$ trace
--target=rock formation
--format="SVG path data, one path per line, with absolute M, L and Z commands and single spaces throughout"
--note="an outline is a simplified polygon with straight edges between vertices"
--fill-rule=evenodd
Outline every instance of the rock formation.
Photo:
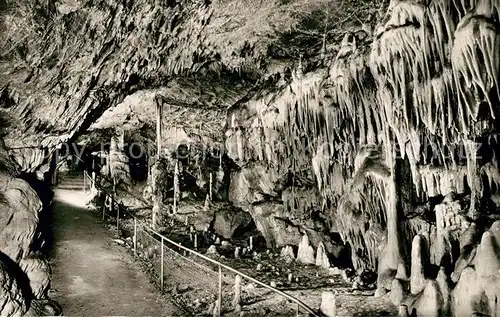
M 310 245 L 309 240 L 307 235 L 304 235 L 298 249 L 297 254 L 296 261 L 303 264 L 314 264 L 316 263 L 315 258 L 315 253 L 313 247 Z
M 20 316 L 25 314 L 28 309 L 27 299 L 25 298 L 20 285 L 18 285 L 15 275 L 7 266 L 2 260 L 0 266 L 0 293 L 1 291 L 0 297 L 1 309 L 0 314 L 3 316 Z

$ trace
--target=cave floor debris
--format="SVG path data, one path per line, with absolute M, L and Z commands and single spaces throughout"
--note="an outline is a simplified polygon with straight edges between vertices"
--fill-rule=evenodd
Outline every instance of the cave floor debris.
M 51 262 L 52 270 L 52 297 L 62 306 L 64 315 L 97 316 L 109 315 L 136 316 L 185 316 L 185 313 L 172 302 L 166 301 L 155 294 L 154 287 L 149 283 L 148 278 L 129 253 L 114 244 L 108 230 L 100 223 L 97 216 L 85 207 L 85 194 L 80 191 L 76 191 L 56 189 L 53 205 L 53 238 L 54 242 Z
M 327 270 L 315 266 L 284 262 L 279 255 L 280 250 L 259 250 L 257 260 L 251 254 L 243 255 L 238 259 L 234 259 L 232 251 L 226 252 L 219 249 L 221 253 L 212 257 L 219 261 L 268 284 L 272 281 L 276 282 L 278 288 L 299 299 L 314 309 L 320 306 L 322 291 L 333 291 L 336 295 L 338 316 L 398 316 L 397 307 L 392 304 L 388 295 L 378 298 L 373 297 L 374 290 L 354 290 L 351 283 L 345 282 L 340 275 L 330 275 Z M 253 285 L 252 290 L 253 295 L 245 299 L 242 304 L 246 316 L 286 316 L 295 315 L 295 306 L 279 295 L 257 286 Z M 184 276 L 178 276 L 166 282 L 167 284 L 188 285 L 194 286 L 189 291 L 172 294 L 178 302 L 182 302 L 188 309 L 197 315 L 204 314 L 206 309 L 203 304 L 211 302 L 202 295 L 203 291 Z M 175 220 L 162 230 L 165 236 L 188 247 L 193 248 L 192 242 L 189 238 L 189 229 L 182 222 Z M 126 241 L 130 250 L 132 246 L 130 238 L 133 234 L 133 219 L 123 219 L 121 223 L 122 237 L 129 237 Z M 197 284 L 201 279 L 211 281 L 210 274 L 196 275 Z M 288 271 L 300 281 L 289 283 L 287 279 Z M 239 314 L 232 311 L 225 311 L 225 316 L 238 316 Z M 208 246 L 206 244 L 197 249 L 202 253 L 206 253 Z M 114 227 L 115 219 L 110 219 L 110 227 Z M 196 271 L 187 267 L 183 269 L 192 273 Z M 198 258 L 187 255 L 192 260 L 198 262 Z M 255 269 L 260 262 L 262 268 L 258 270 Z M 301 311 L 300 316 L 306 316 L 305 312 Z M 243 281 L 243 285 L 254 284 Z M 141 220 L 147 222 L 149 218 L 145 218 Z M 200 264 L 207 264 L 202 260 Z M 215 275 L 217 268 L 213 268 Z

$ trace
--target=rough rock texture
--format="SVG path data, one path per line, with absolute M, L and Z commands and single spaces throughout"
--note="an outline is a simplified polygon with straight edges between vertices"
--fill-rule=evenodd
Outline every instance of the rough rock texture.
M 3 175 L 1 184 L 3 193 L 3 199 L 2 203 L 4 207 L 2 214 L 2 222 L 0 225 L 0 251 L 4 253 L 16 262 L 25 257 L 30 253 L 30 247 L 35 236 L 38 223 L 38 214 L 41 210 L 42 206 L 37 194 L 26 181 L 6 175 Z
M 128 156 L 124 152 L 124 138 L 123 131 L 121 134 L 112 138 L 110 147 L 109 156 L 109 160 L 108 164 L 110 177 L 117 182 L 122 182 L 126 184 L 131 184 L 129 160 Z
M 38 299 L 42 299 L 46 298 L 49 289 L 51 272 L 50 267 L 46 260 L 38 254 L 31 254 L 23 259 L 18 263 L 23 272 L 25 272 L 29 280 L 30 285 L 34 298 Z
M 280 253 L 280 258 L 287 263 L 291 263 L 295 261 L 296 258 L 292 247 L 290 246 L 287 246 L 283 247 Z
M 377 294 L 383 294 L 392 287 L 395 278 L 410 279 L 411 294 L 402 302 L 431 316 L 459 309 L 490 315 L 498 314 L 498 254 L 499 184 L 500 53 L 499 0 L 456 1 L 442 0 L 420 1 L 266 1 L 188 1 L 122 2 L 84 0 L 43 5 L 21 0 L 3 11 L 0 64 L 0 103 L 17 122 L 7 135 L 8 147 L 34 145 L 50 153 L 56 142 L 77 137 L 101 117 L 105 121 L 93 126 L 98 133 L 124 125 L 130 137 L 149 145 L 155 138 L 155 107 L 161 105 L 164 112 L 160 122 L 165 128 L 159 143 L 166 148 L 164 178 L 154 191 L 167 206 L 178 194 L 182 203 L 192 199 L 200 205 L 226 199 L 249 214 L 269 247 L 301 244 L 302 237 L 308 235 L 311 248 L 323 244 L 326 252 L 337 257 L 339 243 L 350 250 L 350 261 L 357 272 L 368 270 L 378 273 Z M 39 165 L 38 156 L 28 152 L 17 159 L 29 168 Z M 207 155 L 206 145 L 225 145 L 226 155 Z M 192 154 L 182 159 L 175 152 L 191 148 Z M 468 291 L 462 278 L 475 282 Z
M 0 315 L 5 316 L 21 316 L 25 314 L 28 308 L 26 300 L 16 279 L 15 273 L 10 270 L 3 260 L 0 260 L 0 305 L 1 309 L 0 311 Z
M 242 211 L 226 210 L 219 210 L 215 215 L 215 220 L 213 226 L 216 233 L 227 239 L 232 238 L 235 231 L 239 230 L 240 234 L 246 231 L 252 222 L 252 219 L 248 213 Z

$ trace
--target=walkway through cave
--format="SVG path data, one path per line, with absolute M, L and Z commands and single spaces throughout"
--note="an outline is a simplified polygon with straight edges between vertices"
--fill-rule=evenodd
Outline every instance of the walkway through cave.
M 127 251 L 115 245 L 108 231 L 98 220 L 98 216 L 85 208 L 85 195 L 82 191 L 62 189 L 56 189 L 53 205 L 53 235 L 54 243 L 51 264 L 53 272 L 51 289 L 54 293 L 53 298 L 62 306 L 64 315 L 95 316 L 108 316 L 112 315 L 131 316 L 182 316 L 181 310 L 171 302 L 167 302 L 154 293 L 153 287 L 145 274 Z

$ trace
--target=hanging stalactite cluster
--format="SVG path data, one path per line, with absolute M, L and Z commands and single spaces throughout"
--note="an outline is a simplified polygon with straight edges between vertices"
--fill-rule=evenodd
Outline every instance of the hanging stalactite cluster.
M 496 138 L 484 142 L 484 135 L 496 135 L 499 108 L 498 77 L 500 66 L 500 37 L 497 29 L 499 4 L 493 0 L 481 0 L 476 2 L 436 0 L 426 3 L 393 0 L 375 35 L 369 57 L 358 48 L 356 36 L 347 33 L 337 54 L 327 69 L 305 74 L 299 73 L 277 93 L 257 96 L 232 113 L 227 144 L 241 162 L 259 161 L 282 173 L 309 170 L 316 183 L 324 212 L 327 205 L 333 207 L 332 214 L 338 224 L 337 228 L 356 253 L 358 249 L 366 260 L 358 266 L 375 269 L 382 244 L 398 245 L 400 233 L 406 227 L 393 223 L 402 217 L 395 183 L 400 161 L 407 161 L 416 201 L 424 202 L 430 198 L 455 193 L 471 193 L 471 211 L 484 192 L 483 177 L 490 183 L 488 191 L 498 190 L 494 168 L 497 145 Z M 495 150 L 489 162 L 480 162 L 477 152 L 480 144 Z M 397 247 L 383 252 L 391 257 L 394 270 L 403 256 Z M 371 157 L 376 151 L 378 159 Z

